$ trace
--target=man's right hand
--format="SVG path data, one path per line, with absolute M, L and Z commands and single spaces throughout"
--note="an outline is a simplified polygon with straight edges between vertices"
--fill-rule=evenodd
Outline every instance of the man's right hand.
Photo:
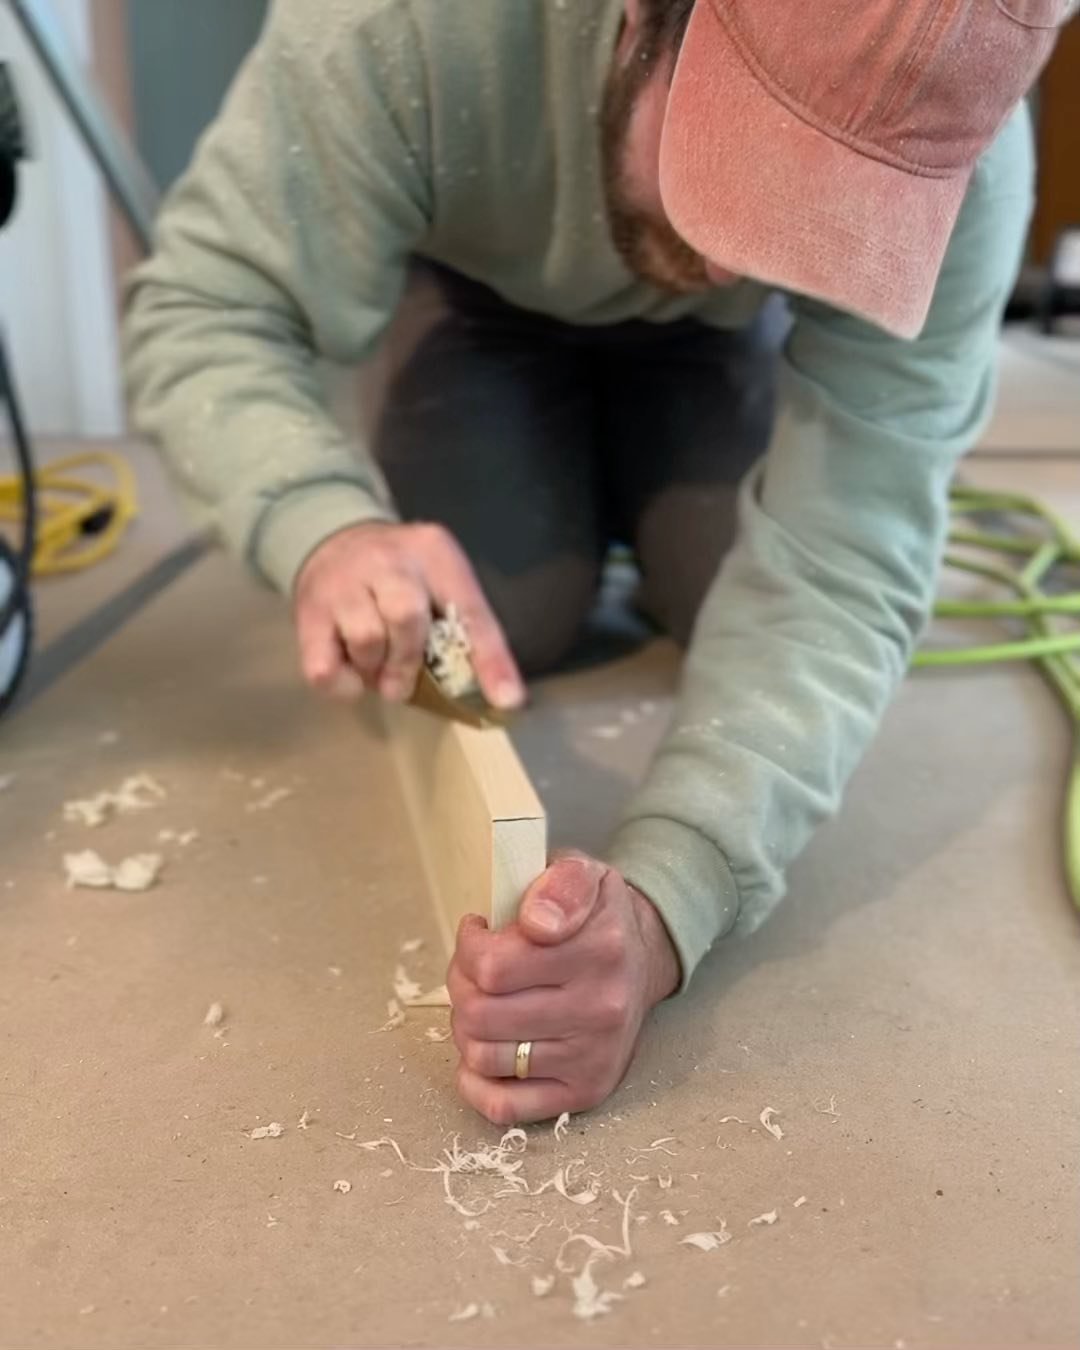
M 435 524 L 396 524 L 369 522 L 349 527 L 329 537 L 308 557 L 300 571 L 294 591 L 294 610 L 304 677 L 316 688 L 335 697 L 352 698 L 369 689 L 392 701 L 406 701 L 412 694 L 422 663 L 433 611 L 444 613 L 453 603 L 471 641 L 473 666 L 485 697 L 494 708 L 510 709 L 524 702 L 524 686 L 503 632 L 462 549 L 447 529 Z

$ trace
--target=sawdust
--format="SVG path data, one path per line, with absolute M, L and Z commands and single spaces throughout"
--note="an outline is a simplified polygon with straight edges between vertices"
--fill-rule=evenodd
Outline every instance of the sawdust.
M 561 1142 L 565 1137 L 567 1133 L 570 1116 L 569 1112 L 564 1112 L 556 1119 L 553 1129 L 554 1138 L 557 1142 Z
M 127 814 L 150 809 L 167 796 L 165 789 L 150 774 L 142 773 L 127 777 L 115 791 L 104 790 L 88 798 L 71 800 L 63 804 L 63 819 L 69 823 L 80 823 L 90 828 L 99 828 L 114 814 Z
M 203 1025 L 212 1028 L 220 1027 L 224 1021 L 225 1017 L 225 1011 L 221 1002 L 213 1002 L 209 1007 L 203 1020 Z
M 646 1278 L 643 1272 L 639 1271 L 635 1271 L 625 1278 L 623 1282 L 624 1288 L 633 1289 L 643 1288 L 647 1282 Z
M 199 838 L 199 831 L 195 829 L 179 832 L 169 827 L 158 831 L 157 838 L 160 843 L 175 843 L 182 847 L 186 847 Z
M 807 1203 L 807 1196 L 803 1195 L 793 1202 L 793 1208 L 799 1208 Z
M 404 1011 L 396 998 L 391 998 L 387 1003 L 387 1020 L 379 1029 L 380 1033 L 392 1031 L 403 1025 L 406 1019 Z
M 424 938 L 414 938 L 405 941 L 401 944 L 400 951 L 403 954 L 413 954 L 421 950 L 424 945 Z
M 430 628 L 425 649 L 425 663 L 442 692 L 450 698 L 460 698 L 476 691 L 477 682 L 471 659 L 471 642 L 455 605 L 449 604 L 444 615 L 434 620 Z
M 248 1137 L 254 1140 L 259 1140 L 267 1138 L 272 1138 L 276 1139 L 282 1137 L 285 1131 L 285 1127 L 278 1122 L 272 1122 L 266 1126 L 258 1127 L 248 1132 Z
M 450 1039 L 452 1033 L 448 1030 L 441 1030 L 437 1027 L 428 1027 L 425 1031 L 425 1037 L 429 1042 L 438 1043 L 443 1043 Z
M 347 1194 L 351 1192 L 352 1188 L 352 1183 L 347 1180 L 336 1180 L 333 1184 L 333 1191 L 342 1194 Z
M 764 1108 L 759 1117 L 760 1122 L 764 1129 L 778 1141 L 782 1140 L 784 1136 L 782 1129 L 775 1123 L 772 1118 L 780 1113 L 774 1108 L 768 1106 Z
M 761 1226 L 770 1226 L 776 1224 L 778 1217 L 778 1212 L 773 1210 L 754 1217 L 748 1223 L 748 1227 Z
M 294 795 L 294 789 L 286 787 L 279 787 L 271 790 L 261 797 L 246 804 L 247 813 L 261 812 L 270 810 L 283 801 Z
M 552 1274 L 547 1276 L 533 1276 L 531 1282 L 531 1286 L 534 1296 L 539 1297 L 545 1297 L 550 1294 L 554 1287 L 556 1282 L 556 1276 Z
M 456 1310 L 449 1315 L 447 1320 L 452 1323 L 463 1322 L 471 1320 L 480 1315 L 480 1307 L 477 1303 L 473 1302 L 460 1309 Z
M 712 1251 L 732 1241 L 732 1235 L 727 1228 L 726 1222 L 721 1218 L 721 1230 L 706 1231 L 690 1234 L 680 1240 L 680 1245 L 692 1246 L 706 1252 Z
M 115 866 L 108 865 L 94 850 L 85 850 L 78 853 L 64 855 L 63 862 L 68 888 L 113 889 L 126 892 L 143 892 L 151 889 L 159 877 L 164 861 L 160 854 L 137 854 L 124 859 Z
M 680 1223 L 680 1219 L 669 1209 L 661 1210 L 661 1217 L 665 1223 L 671 1226 L 676 1226 Z

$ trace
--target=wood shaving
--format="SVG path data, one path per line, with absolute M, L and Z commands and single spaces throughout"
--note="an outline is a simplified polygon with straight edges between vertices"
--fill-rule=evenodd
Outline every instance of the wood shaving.
M 676 1226 L 681 1222 L 670 1209 L 666 1209 L 661 1212 L 661 1217 L 667 1225 Z
M 585 1159 L 576 1159 L 562 1168 L 561 1168 L 549 1179 L 527 1193 L 531 1195 L 539 1195 L 553 1189 L 565 1199 L 577 1205 L 587 1205 L 593 1203 L 598 1197 L 599 1191 L 594 1187 L 588 1187 L 575 1192 L 570 1192 L 568 1186 L 573 1184 L 570 1174 L 573 1169 L 583 1165 Z
M 770 1226 L 776 1223 L 778 1218 L 778 1212 L 774 1210 L 755 1217 L 749 1221 L 748 1226 Z
M 329 965 L 327 969 L 328 974 L 335 978 L 340 978 L 343 973 L 343 968 L 335 965 Z
M 387 1032 L 392 1031 L 403 1025 L 406 1021 L 405 1014 L 396 998 L 387 1001 L 387 1021 L 379 1028 L 380 1032 Z
M 351 1192 L 352 1188 L 352 1184 L 347 1180 L 336 1180 L 333 1184 L 333 1190 L 338 1193 L 347 1194 Z
M 63 806 L 63 819 L 70 823 L 80 823 L 91 828 L 101 827 L 113 814 L 126 814 L 145 810 L 155 805 L 167 795 L 164 788 L 148 774 L 144 773 L 126 778 L 115 791 L 102 791 L 89 798 L 67 801 Z
M 657 1176 L 657 1181 L 660 1189 L 667 1190 L 671 1188 L 673 1183 L 672 1173 L 668 1173 Z
M 588 1260 L 580 1273 L 570 1279 L 575 1299 L 573 1310 L 574 1315 L 581 1320 L 591 1320 L 610 1313 L 615 1302 L 622 1300 L 624 1296 L 616 1291 L 600 1289 L 592 1274 L 592 1267 L 600 1257 L 595 1255 Z
M 527 1257 L 523 1256 L 515 1260 L 507 1251 L 504 1247 L 492 1245 L 491 1249 L 496 1260 L 501 1266 L 516 1267 L 520 1267 L 526 1263 Z
M 784 1136 L 782 1129 L 775 1123 L 772 1118 L 779 1113 L 776 1109 L 768 1106 L 764 1108 L 759 1117 L 760 1122 L 763 1128 L 778 1141 L 782 1140 Z
M 531 1282 L 532 1293 L 537 1297 L 546 1297 L 552 1290 L 556 1282 L 556 1276 L 552 1274 L 547 1276 L 533 1276 Z
M 558 1142 L 565 1138 L 570 1120 L 570 1113 L 564 1111 L 558 1118 L 554 1124 L 553 1131 L 555 1139 Z
M 264 796 L 246 804 L 247 812 L 252 813 L 270 810 L 281 802 L 294 795 L 294 789 L 286 787 L 279 787 L 269 791 Z
M 115 866 L 110 866 L 93 849 L 64 855 L 63 862 L 68 888 L 113 889 L 126 892 L 143 892 L 151 889 L 159 877 L 164 861 L 160 854 L 138 854 L 122 860 Z
M 437 1027 L 432 1026 L 427 1028 L 425 1032 L 425 1037 L 429 1042 L 442 1043 L 450 1039 L 452 1034 L 450 1030 L 441 1030 Z
M 734 1122 L 744 1125 L 748 1122 L 737 1116 L 729 1115 L 720 1119 L 719 1122 L 721 1125 Z
M 218 1002 L 213 1002 L 209 1007 L 203 1021 L 204 1025 L 212 1028 L 221 1026 L 225 1018 L 225 1012 L 222 1003 Z
M 305 1107 L 297 1123 L 297 1129 L 306 1131 L 310 1125 L 310 1112 Z
M 424 945 L 424 938 L 414 938 L 405 941 L 401 944 L 400 951 L 403 954 L 413 954 L 421 950 Z
M 717 1298 L 725 1298 L 730 1292 L 732 1288 L 731 1284 L 726 1284 L 718 1289 L 716 1294 Z
M 478 1304 L 474 1302 L 468 1304 L 462 1308 L 451 1313 L 448 1318 L 448 1322 L 455 1323 L 468 1321 L 480 1316 L 480 1308 Z
M 442 985 L 411 998 L 404 1000 L 406 1006 L 414 1008 L 433 1007 L 443 1007 L 448 1008 L 452 1006 L 446 985 Z
M 836 1096 L 834 1094 L 830 1096 L 828 1105 L 824 1107 L 816 1103 L 814 1108 L 818 1113 L 827 1115 L 835 1119 L 840 1119 L 840 1113 L 836 1111 Z
M 647 1282 L 644 1274 L 640 1271 L 635 1271 L 625 1278 L 623 1282 L 624 1288 L 637 1289 L 645 1286 Z
M 725 1220 L 721 1220 L 721 1229 L 716 1231 L 708 1231 L 693 1233 L 680 1240 L 680 1245 L 692 1246 L 706 1252 L 715 1250 L 731 1241 L 733 1236 L 728 1230 Z
M 277 1122 L 272 1122 L 266 1126 L 258 1127 L 247 1133 L 248 1137 L 254 1140 L 259 1140 L 267 1138 L 272 1138 L 276 1139 L 282 1137 L 285 1131 L 285 1127 L 281 1124 Z
M 421 986 L 411 979 L 403 965 L 400 964 L 396 966 L 393 978 L 393 988 L 395 996 L 404 1004 L 408 1004 L 422 994 Z
M 520 1245 L 524 1245 L 530 1243 L 543 1228 L 550 1227 L 553 1221 L 549 1221 L 548 1223 L 538 1222 L 530 1232 L 521 1236 L 516 1236 L 511 1234 L 504 1230 L 500 1230 L 493 1235 L 497 1237 L 500 1236 L 506 1237 L 507 1239 Z
M 591 729 L 591 734 L 598 739 L 607 740 L 614 740 L 621 737 L 624 730 L 623 726 L 617 725 L 602 725 L 596 726 Z
M 799 1208 L 807 1203 L 807 1197 L 804 1194 L 794 1201 L 793 1206 L 795 1208 Z

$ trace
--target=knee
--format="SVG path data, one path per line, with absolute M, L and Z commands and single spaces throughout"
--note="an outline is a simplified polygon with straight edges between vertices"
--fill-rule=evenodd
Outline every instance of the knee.
M 520 575 L 488 574 L 480 566 L 481 578 L 490 601 L 521 671 L 526 677 L 540 675 L 555 669 L 572 651 L 594 602 L 597 584 L 597 570 L 594 564 L 583 559 L 563 557 L 550 559 Z
M 649 617 L 681 646 L 689 643 L 699 611 L 735 538 L 736 526 L 737 488 L 732 486 L 680 484 L 666 490 L 648 507 L 640 526 L 637 547 L 642 573 L 642 605 Z

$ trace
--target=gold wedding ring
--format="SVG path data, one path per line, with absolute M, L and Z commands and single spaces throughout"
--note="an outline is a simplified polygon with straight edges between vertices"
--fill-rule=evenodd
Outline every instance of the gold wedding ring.
M 528 1041 L 518 1043 L 515 1055 L 514 1070 L 516 1079 L 525 1079 L 529 1077 L 530 1062 L 533 1042 Z

